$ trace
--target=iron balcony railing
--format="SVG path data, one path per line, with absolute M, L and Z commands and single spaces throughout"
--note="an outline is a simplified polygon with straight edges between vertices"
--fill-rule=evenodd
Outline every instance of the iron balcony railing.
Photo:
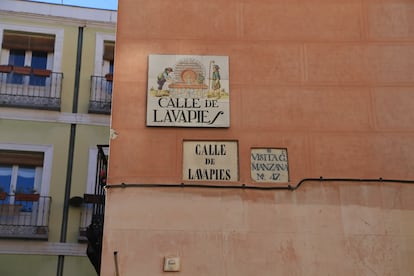
M 101 217 L 103 218 L 105 206 L 105 189 L 107 174 L 107 167 L 108 163 L 106 154 L 105 153 L 105 149 L 108 149 L 109 145 L 97 145 L 98 149 L 97 158 L 97 164 L 95 178 L 95 185 L 93 194 L 84 194 L 81 211 L 80 222 L 80 240 L 84 240 L 86 237 L 86 229 L 90 226 L 92 222 L 94 217 Z
M 79 229 L 81 234 L 83 230 L 86 236 L 88 244 L 86 254 L 93 265 L 99 276 L 99 274 L 101 263 L 102 243 L 103 237 L 104 217 L 105 203 L 105 186 L 107 183 L 107 172 L 108 164 L 107 157 L 104 150 L 108 148 L 108 145 L 98 145 L 98 151 L 96 172 L 95 189 L 94 194 L 84 194 L 84 213 L 80 217 L 87 218 L 91 223 L 84 229 Z
M 97 194 L 84 194 L 83 202 L 81 207 L 80 222 L 78 242 L 87 242 L 87 229 L 91 224 L 94 218 L 99 217 L 103 218 L 103 214 L 100 214 L 101 208 L 103 208 L 105 200 L 105 196 Z
M 2 193 L 4 195 L 0 195 L 0 237 L 5 238 L 43 239 L 48 239 L 51 197 L 47 196 L 39 196 L 39 194 L 15 194 L 11 195 Z
M 63 73 L 53 72 L 49 70 L 37 70 L 28 68 L 26 71 L 13 71 L 13 69 L 9 72 L 0 72 L 0 106 L 4 106 L 24 108 L 40 109 L 60 111 L 61 105 L 61 97 Z
M 112 74 L 108 74 L 104 77 L 100 76 L 91 76 L 91 84 L 90 97 L 89 108 L 88 112 L 98 114 L 111 114 L 112 94 Z

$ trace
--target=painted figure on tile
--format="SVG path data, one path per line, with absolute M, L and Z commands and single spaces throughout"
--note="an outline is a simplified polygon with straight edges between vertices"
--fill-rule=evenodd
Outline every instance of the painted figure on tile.
M 173 70 L 171 67 L 166 67 L 163 72 L 160 73 L 157 77 L 158 90 L 162 90 L 163 87 L 166 81 L 170 79 L 170 78 L 169 74 L 174 71 Z
M 204 83 L 205 77 L 204 78 L 203 74 L 199 73 L 201 74 L 198 74 L 197 80 L 198 84 L 203 84 Z
M 212 87 L 215 95 L 220 96 L 220 90 L 221 86 L 220 81 L 220 67 L 216 64 L 214 65 L 213 66 L 213 70 L 212 83 Z

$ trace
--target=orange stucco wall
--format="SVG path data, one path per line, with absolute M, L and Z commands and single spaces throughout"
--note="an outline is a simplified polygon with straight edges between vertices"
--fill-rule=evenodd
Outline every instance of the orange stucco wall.
M 142 184 L 177 184 L 182 182 L 182 149 L 184 140 L 237 140 L 239 144 L 239 181 L 230 185 L 257 185 L 250 180 L 250 149 L 256 147 L 288 148 L 290 184 L 294 185 L 304 178 L 377 178 L 407 180 L 414 179 L 414 2 L 410 0 L 256 0 L 202 1 L 196 0 L 168 1 L 119 0 L 112 125 L 117 135 L 110 143 L 109 184 L 131 183 Z M 107 197 L 102 275 L 114 275 L 115 265 L 113 252 L 117 250 L 120 275 L 163 275 L 162 266 L 164 256 L 179 256 L 182 266 L 178 275 L 414 275 L 414 200 L 413 184 L 333 181 L 329 182 L 308 182 L 296 191 L 213 190 L 190 188 L 141 188 L 107 189 Z M 218 129 L 145 127 L 148 59 L 149 54 L 224 55 L 229 57 L 231 127 Z

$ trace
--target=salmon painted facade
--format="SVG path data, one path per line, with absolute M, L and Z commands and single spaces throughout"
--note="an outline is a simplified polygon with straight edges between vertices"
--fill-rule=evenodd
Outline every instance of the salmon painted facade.
M 111 136 L 101 275 L 317 275 L 414 275 L 414 73 L 414 2 L 405 0 L 291 1 L 284 0 L 174 1 L 120 0 L 118 10 L 116 56 L 111 119 Z

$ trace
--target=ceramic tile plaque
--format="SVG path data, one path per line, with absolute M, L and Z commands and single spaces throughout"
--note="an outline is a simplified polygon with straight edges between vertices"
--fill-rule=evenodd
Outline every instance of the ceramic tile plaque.
M 251 177 L 252 181 L 257 182 L 281 182 L 285 183 L 289 181 L 288 158 L 286 149 L 266 148 L 256 148 L 251 150 Z
M 148 78 L 147 105 L 147 126 L 180 127 L 230 127 L 229 96 L 229 76 L 228 57 L 224 56 L 203 56 L 181 55 L 149 55 Z
M 237 181 L 239 173 L 238 170 L 238 145 L 236 141 L 184 141 L 183 146 L 183 180 L 200 182 L 198 181 Z

